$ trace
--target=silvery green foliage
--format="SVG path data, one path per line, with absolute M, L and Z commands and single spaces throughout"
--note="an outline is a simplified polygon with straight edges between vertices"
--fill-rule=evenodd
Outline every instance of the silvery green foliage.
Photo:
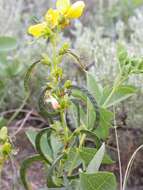
M 25 31 L 25 26 L 32 16 L 36 16 L 38 17 L 41 11 L 44 15 L 45 7 L 47 7 L 47 8 L 52 4 L 52 0 L 43 0 L 37 1 L 39 0 L 33 0 L 29 1 L 23 0 L 18 1 L 16 0 L 10 0 L 4 1 L 6 0 L 1 0 L 0 3 L 0 22 L 1 24 L 0 35 L 17 35 L 17 33 L 20 33 L 20 35 L 22 31 Z
M 81 57 L 85 58 L 86 64 L 94 63 L 95 74 L 97 75 L 97 79 L 103 79 L 105 75 L 106 80 L 108 78 L 114 77 L 116 73 L 117 65 L 116 50 L 118 42 L 122 43 L 127 49 L 130 55 L 142 57 L 143 53 L 142 40 L 142 35 L 143 26 L 142 28 L 143 16 L 141 10 L 137 10 L 134 16 L 133 16 L 129 19 L 130 35 L 130 41 L 127 40 L 125 35 L 125 31 L 126 27 L 123 21 L 119 20 L 116 24 L 113 30 L 114 35 L 108 34 L 106 28 L 103 26 L 97 26 L 95 22 L 95 28 L 91 27 L 86 27 L 81 24 L 78 20 L 75 24 L 76 30 L 73 30 L 72 33 L 75 37 L 75 42 L 74 40 L 73 46 L 77 47 L 81 54 Z M 135 82 L 136 77 L 133 77 L 133 78 Z
M 97 77 L 97 80 L 102 82 L 106 84 L 107 80 L 112 82 L 115 76 L 118 69 L 118 61 L 116 55 L 116 48 L 119 41 L 127 48 L 129 55 L 134 56 L 143 57 L 143 45 L 142 47 L 143 41 L 142 37 L 143 29 L 143 16 L 142 9 L 137 9 L 134 15 L 130 17 L 128 22 L 129 32 L 129 39 L 127 39 L 125 33 L 127 25 L 121 20 L 119 20 L 112 29 L 112 34 L 108 33 L 111 29 L 107 28 L 107 30 L 105 26 L 99 26 L 95 23 L 91 25 L 95 25 L 95 27 L 87 27 L 83 26 L 80 22 L 75 22 L 75 29 L 71 32 L 75 36 L 75 40 L 73 46 L 77 48 L 80 53 L 81 58 L 83 58 L 83 62 L 86 64 L 94 63 L 94 67 L 92 69 Z M 141 88 L 137 98 L 137 96 L 133 97 L 126 108 L 128 112 L 128 122 L 129 126 L 136 126 L 140 127 L 143 121 L 142 116 L 142 103 L 141 99 L 142 95 L 142 91 L 143 75 L 135 75 L 130 77 L 130 82 L 134 85 Z M 135 105 L 133 107 L 133 101 Z M 94 18 L 93 21 L 94 22 Z
M 143 15 L 142 10 L 137 10 L 135 16 L 134 16 L 129 19 L 129 25 L 132 31 L 133 31 L 131 35 L 131 42 L 128 44 L 127 45 L 129 52 L 131 52 L 132 55 L 136 55 L 140 57 L 143 57 L 143 45 L 142 47 L 143 40 L 141 36 L 141 35 L 143 31 Z M 141 87 L 142 89 L 143 76 L 141 75 L 136 77 L 136 76 L 131 78 L 131 80 L 135 85 Z
M 109 38 L 103 38 L 104 32 L 104 28 L 102 27 L 96 27 L 96 24 L 94 30 L 88 27 L 83 27 L 80 22 L 76 23 L 76 31 L 73 31 L 73 33 L 76 37 L 76 39 L 74 43 L 74 45 L 78 50 L 80 52 L 81 56 L 85 62 L 86 65 L 93 63 L 94 63 L 94 67 L 92 68 L 95 72 L 96 77 L 97 75 L 97 80 L 101 80 L 109 78 L 109 72 L 112 77 L 115 75 L 116 65 L 116 43 Z
M 21 1 L 11 0 L 13 1 L 9 0 L 5 1 L 6 0 L 1 0 L 0 3 L 0 22 L 1 24 L 0 35 L 12 35 L 18 32 L 17 28 L 18 26 L 18 21 L 20 17 L 18 16 L 20 15 L 22 6 Z

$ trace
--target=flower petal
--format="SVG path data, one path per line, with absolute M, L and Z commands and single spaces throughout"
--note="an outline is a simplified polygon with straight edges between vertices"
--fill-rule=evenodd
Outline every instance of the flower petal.
M 82 1 L 78 1 L 72 5 L 71 6 L 68 11 L 66 15 L 66 17 L 70 19 L 74 19 L 79 18 L 82 14 L 85 7 L 85 3 Z
M 55 110 L 60 108 L 60 106 L 57 100 L 52 96 L 50 96 L 47 100 L 46 98 L 46 103 L 51 103 L 53 108 L 54 110 L 55 108 Z
M 51 28 L 53 28 L 58 25 L 59 19 L 59 15 L 60 17 L 59 12 L 58 10 L 50 9 L 49 9 L 46 14 L 45 16 L 45 20 L 47 21 Z
M 64 14 L 68 9 L 70 6 L 70 0 L 57 0 L 56 5 L 57 9 L 62 13 Z
M 33 25 L 28 28 L 28 33 L 35 37 L 41 37 L 43 34 L 45 30 L 47 25 L 46 22 L 43 22 L 35 25 Z

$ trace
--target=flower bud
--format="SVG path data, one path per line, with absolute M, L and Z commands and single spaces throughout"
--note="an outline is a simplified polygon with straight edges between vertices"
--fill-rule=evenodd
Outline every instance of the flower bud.
M 46 98 L 46 103 L 51 103 L 54 110 L 55 109 L 56 110 L 60 108 L 60 106 L 57 100 L 52 96 L 50 96 L 47 100 Z
M 70 80 L 67 80 L 64 85 L 64 88 L 69 89 L 71 87 L 72 83 Z

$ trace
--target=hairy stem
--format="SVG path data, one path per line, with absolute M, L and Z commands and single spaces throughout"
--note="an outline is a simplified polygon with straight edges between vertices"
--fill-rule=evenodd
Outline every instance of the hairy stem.
M 61 116 L 61 120 L 64 131 L 64 135 L 65 147 L 66 147 L 69 137 L 67 124 L 66 123 L 65 114 L 62 110 L 60 114 Z
M 119 142 L 117 129 L 117 125 L 115 115 L 115 107 L 114 110 L 114 123 L 115 135 L 117 148 L 118 160 L 119 166 L 120 180 L 120 190 L 123 190 L 122 186 L 123 182 L 123 181 L 122 166 L 120 152 Z
M 105 101 L 103 105 L 103 107 L 106 107 L 109 102 L 117 89 L 127 78 L 126 77 L 124 78 L 121 77 L 123 76 L 119 75 L 116 79 L 111 92 Z
M 130 172 L 133 162 L 135 159 L 137 153 L 142 149 L 143 149 L 143 145 L 142 145 L 138 147 L 131 157 L 127 166 L 127 168 L 125 174 L 123 183 L 123 187 L 122 190 L 125 190 L 126 188 L 127 180 L 129 176 Z

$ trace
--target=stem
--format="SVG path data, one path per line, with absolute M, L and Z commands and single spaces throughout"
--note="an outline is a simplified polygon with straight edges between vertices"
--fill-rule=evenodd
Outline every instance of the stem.
M 73 57 L 74 59 L 77 63 L 76 65 L 82 69 L 85 73 L 87 72 L 84 67 L 84 66 L 81 61 L 79 57 L 77 56 L 79 55 L 77 55 L 73 52 L 70 50 L 67 51 L 67 52 L 70 56 L 71 54 L 72 59 Z
M 83 134 L 81 137 L 80 141 L 79 148 L 81 148 L 83 144 L 86 137 L 86 134 Z
M 13 190 L 16 190 L 16 179 L 18 178 L 17 173 L 17 168 L 15 166 L 13 158 L 10 154 L 9 156 L 11 163 L 13 176 L 13 182 L 12 186 Z
M 127 78 L 122 78 L 122 77 L 120 74 L 116 79 L 111 92 L 105 101 L 103 105 L 103 107 L 106 107 L 108 102 L 109 102 L 112 97 L 117 89 Z
M 120 190 L 123 190 L 122 186 L 123 182 L 123 181 L 122 166 L 120 152 L 119 142 L 117 128 L 116 120 L 115 115 L 115 106 L 114 109 L 114 123 L 115 135 L 117 148 L 118 160 L 119 166 L 120 180 Z
M 52 42 L 53 50 L 53 61 L 54 69 L 56 69 L 57 65 L 56 56 L 57 58 L 56 52 L 57 42 L 56 41 L 57 35 L 55 35 L 55 37 Z
M 123 189 L 121 190 L 125 190 L 127 182 L 127 181 L 131 168 L 133 162 L 137 153 L 142 149 L 143 149 L 143 145 L 142 145 L 138 147 L 131 157 L 127 166 L 127 167 L 124 178 L 123 185 Z
M 67 144 L 69 138 L 68 133 L 68 128 L 66 122 L 65 115 L 63 111 L 62 110 L 60 114 L 61 116 L 61 120 L 63 127 L 64 131 L 64 135 L 65 145 Z

